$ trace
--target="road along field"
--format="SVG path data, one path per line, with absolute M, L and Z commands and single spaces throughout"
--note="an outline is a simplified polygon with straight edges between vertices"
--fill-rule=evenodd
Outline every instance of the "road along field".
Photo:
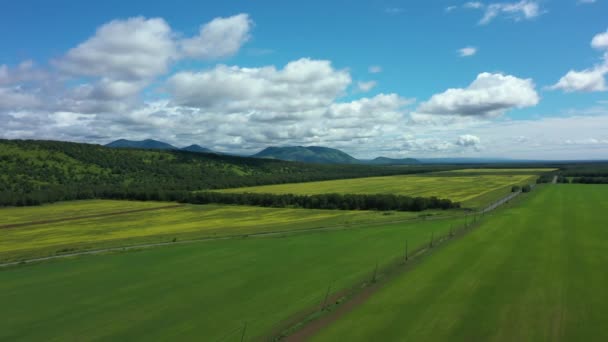
M 470 234 L 438 250 L 411 271 L 396 278 L 362 304 L 315 335 L 314 341 L 552 341 L 608 341 L 608 330 L 605 325 L 608 309 L 608 281 L 606 243 L 608 239 L 608 185 L 547 185 L 534 191 L 511 208 L 496 212 Z
M 304 194 L 308 195 L 327 193 L 373 194 L 386 193 L 401 195 L 427 197 L 434 196 L 460 202 L 466 207 L 478 209 L 509 193 L 512 185 L 517 185 L 533 183 L 536 177 L 532 172 L 528 174 L 466 175 L 452 176 L 447 173 L 423 175 L 406 175 L 349 179 L 315 182 L 286 184 L 226 189 L 220 191 L 230 193 L 246 193 Z
M 259 233 L 263 232 L 304 230 L 328 227 L 351 227 L 364 224 L 369 225 L 400 221 L 460 214 L 452 211 L 436 211 L 428 213 L 324 210 L 317 210 L 251 207 L 247 206 L 195 205 L 174 206 L 176 203 L 116 201 L 96 201 L 65 202 L 44 206 L 0 209 L 0 262 L 12 261 L 30 258 L 43 257 L 60 253 L 72 253 L 91 249 L 149 243 L 169 242 L 174 239 L 183 240 Z M 14 228 L 1 228 L 4 223 L 10 224 Z M 146 211 L 124 213 L 126 211 L 147 209 Z M 50 223 L 41 223 L 41 221 L 55 220 Z M 87 217 L 81 219 L 84 213 Z
M 309 233 L 280 237 L 244 238 L 211 241 L 114 254 L 89 256 L 0 269 L 0 340 L 15 341 L 48 340 L 171 340 L 240 341 L 245 326 L 245 340 L 269 335 L 284 321 L 305 309 L 321 305 L 327 293 L 334 293 L 371 277 L 376 267 L 391 263 L 403 255 L 406 239 L 411 251 L 428 243 L 431 235 L 445 235 L 453 224 L 463 223 L 461 217 L 457 222 L 450 220 L 422 220 L 367 228 Z

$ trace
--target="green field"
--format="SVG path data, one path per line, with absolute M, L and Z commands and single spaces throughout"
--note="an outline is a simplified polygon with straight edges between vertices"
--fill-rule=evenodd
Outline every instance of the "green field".
M 218 240 L 114 254 L 90 256 L 45 262 L 41 264 L 0 269 L 0 340 L 12 341 L 121 340 L 191 340 L 215 341 L 227 337 L 224 341 L 239 341 L 242 324 L 247 321 L 247 340 L 272 332 L 278 323 L 304 309 L 321 303 L 329 285 L 334 292 L 370 277 L 376 264 L 382 265 L 392 262 L 403 254 L 404 243 L 407 238 L 411 249 L 428 243 L 431 232 L 437 236 L 447 232 L 452 222 L 447 219 L 385 225 L 381 227 L 310 233 L 279 237 Z
M 307 195 L 329 193 L 371 194 L 384 193 L 412 196 L 448 198 L 453 201 L 462 202 L 465 207 L 480 208 L 508 194 L 512 185 L 528 183 L 532 183 L 537 176 L 529 174 L 522 175 L 503 174 L 499 175 L 473 175 L 469 176 L 429 175 L 412 175 L 377 177 L 349 179 L 315 182 L 260 186 L 221 190 L 222 192 L 235 193 L 252 192 L 250 193 L 303 194 Z
M 62 202 L 33 207 L 12 207 L 0 209 L 0 226 L 23 223 L 50 220 L 54 220 L 82 216 L 95 215 L 99 215 L 143 209 L 165 207 L 176 203 L 129 201 L 107 200 L 84 200 L 78 201 Z
M 323 210 L 268 208 L 242 206 L 190 205 L 140 212 L 115 215 L 106 214 L 128 210 L 168 206 L 176 203 L 95 200 L 91 201 L 65 202 L 37 207 L 13 208 L 0 209 L 0 214 L 4 213 L 0 224 L 16 223 L 76 217 L 86 215 L 100 214 L 104 216 L 4 229 L 0 229 L 0 261 L 6 261 L 51 255 L 59 252 L 71 252 L 96 248 L 171 241 L 175 238 L 182 240 L 277 231 L 296 230 L 343 226 L 348 227 L 365 224 L 373 224 L 416 219 L 423 215 L 435 215 L 435 217 L 458 214 L 450 211 L 440 211 L 427 213 Z
M 596 341 L 608 341 L 606 322 L 608 307 L 608 274 L 605 270 L 608 260 L 605 244 L 608 239 L 608 186 L 574 185 L 548 185 L 530 194 L 513 208 L 496 213 L 471 234 L 440 249 L 412 270 L 389 283 L 362 305 L 340 319 L 316 336 L 315 341 Z
M 557 170 L 558 169 L 552 168 L 510 168 L 512 169 L 504 168 L 476 168 L 472 169 L 461 169 L 446 171 L 442 171 L 438 173 L 468 173 L 497 174 L 540 174 Z

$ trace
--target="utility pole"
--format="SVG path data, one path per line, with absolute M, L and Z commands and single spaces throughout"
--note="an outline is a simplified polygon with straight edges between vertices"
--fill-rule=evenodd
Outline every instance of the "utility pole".
M 323 302 L 321 309 L 322 310 L 324 310 L 325 309 L 328 298 L 330 291 L 331 287 L 331 283 L 330 285 L 328 285 L 327 289 Z
M 245 337 L 247 326 L 247 322 L 245 322 L 243 328 L 241 339 L 240 341 L 243 342 Z
M 377 282 L 376 281 L 377 273 L 378 266 L 378 262 L 376 262 L 375 268 L 373 273 L 372 282 L 373 283 Z

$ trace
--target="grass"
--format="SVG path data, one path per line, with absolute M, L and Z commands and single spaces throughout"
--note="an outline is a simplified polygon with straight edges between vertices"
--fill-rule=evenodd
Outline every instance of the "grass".
M 4 229 L 0 229 L 0 261 L 11 261 L 90 249 L 146 243 L 168 242 L 176 238 L 180 240 L 255 233 L 262 232 L 296 230 L 343 226 L 347 227 L 365 224 L 375 224 L 398 221 L 418 219 L 422 215 L 429 215 L 437 217 L 458 214 L 451 211 L 437 211 L 428 213 L 320 210 L 269 208 L 242 206 L 196 205 L 185 205 L 181 207 L 82 219 Z M 68 218 L 85 214 L 106 214 L 110 212 L 145 208 L 166 206 L 173 203 L 152 202 L 96 201 L 65 202 L 39 207 L 0 209 L 0 214 L 6 212 L 3 221 L 14 223 L 53 219 Z
M 574 185 L 548 185 L 531 194 L 514 207 L 494 214 L 474 232 L 438 250 L 409 273 L 404 274 L 389 283 L 365 303 L 340 319 L 316 336 L 315 341 L 367 341 L 371 340 L 446 341 L 606 341 L 608 337 L 605 321 L 608 310 L 608 293 L 604 290 L 608 282 L 608 274 L 604 270 L 608 260 L 604 242 L 608 240 L 607 218 L 604 214 L 608 209 L 608 186 Z
M 531 183 L 536 176 L 528 174 L 522 175 L 501 174 L 501 175 L 444 176 L 436 175 L 406 175 L 362 178 L 302 183 L 249 187 L 221 190 L 222 192 L 235 193 L 250 192 L 254 193 L 301 194 L 342 193 L 364 194 L 389 193 L 401 195 L 445 198 L 462 203 L 465 207 L 480 208 L 502 197 L 510 191 L 511 186 L 517 184 Z
M 513 169 L 502 168 L 498 169 L 494 168 L 474 168 L 472 169 L 459 169 L 457 170 L 443 171 L 439 173 L 457 173 L 455 174 L 463 173 L 467 173 L 492 174 L 522 174 L 535 175 L 558 170 L 554 168 L 511 168 Z
M 280 322 L 304 309 L 321 303 L 329 285 L 332 292 L 351 286 L 356 282 L 370 277 L 377 262 L 382 266 L 402 256 L 406 238 L 411 249 L 427 243 L 432 231 L 436 236 L 447 233 L 452 220 L 430 220 L 380 226 L 375 228 L 320 232 L 278 237 L 220 240 L 150 249 L 117 254 L 90 256 L 45 262 L 37 265 L 12 267 L 0 271 L 0 340 L 15 341 L 43 340 L 48 341 L 81 340 L 173 340 L 240 341 L 243 323 L 247 322 L 246 341 L 267 334 Z
M 85 200 L 81 201 L 75 201 L 54 203 L 36 207 L 20 207 L 4 208 L 0 209 L 0 226 L 4 225 L 37 221 L 54 220 L 79 216 L 96 215 L 119 212 L 167 206 L 175 203 L 129 201 L 107 200 Z

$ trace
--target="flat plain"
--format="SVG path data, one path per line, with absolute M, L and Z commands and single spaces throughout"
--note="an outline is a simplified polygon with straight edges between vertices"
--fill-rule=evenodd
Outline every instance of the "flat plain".
M 437 251 L 414 269 L 389 283 L 366 302 L 319 333 L 314 341 L 367 341 L 372 340 L 453 341 L 608 341 L 608 330 L 605 325 L 608 309 L 607 272 L 602 271 L 608 263 L 605 243 L 608 239 L 608 217 L 604 214 L 608 209 L 608 187 L 589 185 L 547 185 L 524 198 L 514 207 L 492 214 L 477 230 Z
M 429 197 L 434 196 L 462 203 L 465 207 L 480 208 L 509 193 L 512 185 L 519 185 L 533 182 L 537 176 L 532 171 L 526 174 L 498 174 L 464 175 L 453 176 L 448 173 L 421 175 L 407 175 L 348 179 L 314 182 L 273 185 L 227 189 L 220 191 L 230 193 L 243 193 L 248 192 L 252 193 L 301 194 L 308 195 L 328 193 L 353 194 L 376 194 L 383 193 L 412 196 Z
M 269 334 L 284 320 L 305 309 L 321 304 L 329 287 L 332 293 L 371 277 L 376 263 L 381 267 L 402 257 L 406 239 L 411 250 L 428 243 L 430 235 L 446 234 L 454 222 L 449 220 L 420 220 L 411 222 L 388 224 L 376 227 L 300 234 L 284 237 L 244 238 L 201 242 L 113 254 L 49 261 L 33 265 L 11 267 L 0 271 L 0 340 L 15 341 L 45 340 L 50 341 L 81 340 L 174 340 L 239 341 L 246 322 L 246 340 Z
M 112 247 L 146 243 L 170 242 L 174 239 L 183 240 L 283 231 L 291 231 L 335 227 L 348 227 L 418 219 L 422 215 L 436 217 L 460 215 L 455 211 L 403 212 L 317 210 L 218 205 L 189 205 L 175 206 L 177 203 L 156 202 L 113 201 L 94 200 L 94 201 L 65 202 L 37 207 L 9 208 L 1 210 L 7 214 L 3 219 L 3 223 L 17 224 L 54 219 L 66 221 L 21 226 L 13 228 L 0 229 L 0 261 L 10 261 L 52 255 L 58 252 L 72 252 L 98 248 Z M 139 212 L 124 212 L 138 209 L 155 209 Z M 86 218 L 74 219 L 84 215 L 92 215 Z

